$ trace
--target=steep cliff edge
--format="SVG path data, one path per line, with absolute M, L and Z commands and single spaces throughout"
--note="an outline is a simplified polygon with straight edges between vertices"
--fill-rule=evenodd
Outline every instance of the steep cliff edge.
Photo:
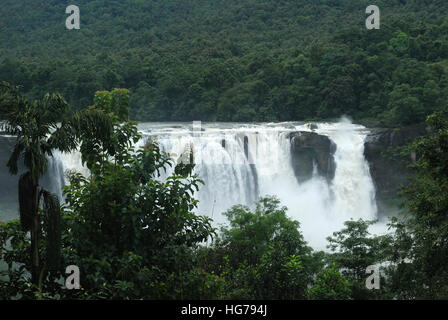
M 393 148 L 404 146 L 419 137 L 427 133 L 425 124 L 421 124 L 397 129 L 372 129 L 372 132 L 366 137 L 364 153 L 365 157 L 369 164 L 370 171 L 376 190 L 376 197 L 379 213 L 384 214 L 388 213 L 397 202 L 399 189 L 400 185 L 406 184 L 408 177 L 412 174 L 411 170 L 402 163 L 386 156 L 384 152 Z M 414 156 L 409 154 L 411 162 Z
M 334 178 L 335 172 L 335 167 L 334 154 L 336 150 L 336 146 L 328 137 L 312 132 L 295 132 L 290 134 L 291 146 L 291 154 L 292 164 L 296 178 L 301 182 L 308 180 L 312 177 L 315 164 L 316 166 L 318 174 L 330 181 Z
M 390 152 L 395 148 L 405 146 L 417 138 L 426 134 L 427 130 L 425 124 L 420 124 L 397 129 L 385 129 L 381 128 L 371 129 L 371 133 L 367 135 L 364 145 L 364 156 L 369 166 L 370 172 L 376 191 L 376 199 L 378 210 L 380 217 L 395 212 L 400 201 L 399 196 L 399 190 L 400 186 L 406 184 L 412 172 L 403 161 L 399 161 L 390 156 Z M 336 167 L 334 155 L 337 147 L 329 137 L 312 132 L 306 132 L 299 131 L 290 134 L 291 148 L 291 160 L 295 175 L 300 184 L 312 178 L 314 168 L 316 168 L 319 175 L 331 182 L 334 178 Z M 415 159 L 415 155 L 409 154 L 409 163 Z

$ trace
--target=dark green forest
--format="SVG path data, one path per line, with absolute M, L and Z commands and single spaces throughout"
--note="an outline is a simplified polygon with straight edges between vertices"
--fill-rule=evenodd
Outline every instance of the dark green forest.
M 332 119 L 346 114 L 358 121 L 386 126 L 396 126 L 422 122 L 431 112 L 447 108 L 448 90 L 448 6 L 446 0 L 382 0 L 374 2 L 381 8 L 381 30 L 365 30 L 367 0 L 284 0 L 280 1 L 260 0 L 201 0 L 77 1 L 81 11 L 81 30 L 65 30 L 66 2 L 54 0 L 43 1 L 3 0 L 0 4 L 0 79 L 22 86 L 27 98 L 36 99 L 44 92 L 60 91 L 75 111 L 91 103 L 95 91 L 124 87 L 130 89 L 130 117 L 138 121 L 282 121 Z
M 41 99 L 30 103 L 16 87 L 4 82 L 0 85 L 0 115 L 4 120 L 3 129 L 17 136 L 16 144 L 7 165 L 11 174 L 18 174 L 18 163 L 23 163 L 27 171 L 20 175 L 18 192 L 20 218 L 0 225 L 0 262 L 6 264 L 0 272 L 0 299 L 7 299 L 311 299 L 326 300 L 405 299 L 448 299 L 448 217 L 448 116 L 438 112 L 426 118 L 430 133 L 407 146 L 407 152 L 415 152 L 419 159 L 412 164 L 415 174 L 412 180 L 402 191 L 404 201 L 402 213 L 389 221 L 390 233 L 379 236 L 370 234 L 368 228 L 374 221 L 347 221 L 344 228 L 327 238 L 329 252 L 316 251 L 308 246 L 300 230 L 300 223 L 287 217 L 287 210 L 275 196 L 267 196 L 259 199 L 254 210 L 239 204 L 224 212 L 230 224 L 217 230 L 211 226 L 211 219 L 192 213 L 198 202 L 193 196 L 203 183 L 193 171 L 194 163 L 174 162 L 152 141 L 135 151 L 133 144 L 141 138 L 135 122 L 129 121 L 129 92 L 125 89 L 96 92 L 93 106 L 71 113 L 68 104 L 60 94 L 47 94 Z M 81 151 L 83 161 L 92 172 L 89 178 L 75 172 L 68 172 L 69 184 L 64 187 L 65 203 L 42 187 L 40 181 L 48 166 L 48 157 L 56 150 L 69 151 L 77 148 Z M 68 290 L 65 286 L 65 266 L 78 265 L 82 275 L 79 290 Z M 373 265 L 382 265 L 381 286 L 373 291 L 367 288 L 366 268 Z M 174 173 L 163 181 L 156 179 L 167 165 L 175 167 Z
M 6 168 L 18 178 L 19 219 L 0 223 L 0 300 L 31 299 L 232 299 L 337 300 L 448 299 L 448 5 L 446 0 L 380 0 L 375 3 L 381 10 L 381 30 L 365 30 L 367 1 L 343 0 L 212 0 L 77 0 L 81 11 L 81 30 L 65 30 L 65 0 L 1 0 L 0 13 L 0 131 L 17 137 Z M 274 195 L 259 198 L 254 209 L 238 204 L 224 213 L 229 225 L 215 229 L 210 218 L 193 213 L 199 202 L 193 196 L 204 184 L 194 172 L 193 154 L 182 155 L 176 163 L 153 141 L 136 150 L 133 145 L 142 138 L 135 121 L 281 121 L 334 119 L 346 114 L 362 124 L 396 127 L 425 122 L 428 133 L 400 149 L 414 175 L 401 190 L 401 212 L 389 220 L 389 234 L 378 236 L 368 231 L 374 221 L 349 220 L 341 230 L 328 237 L 328 252 L 313 250 L 304 239 L 299 222 L 288 217 L 288 210 Z M 67 171 L 69 183 L 63 188 L 64 204 L 41 184 L 55 151 L 68 152 L 79 150 L 91 176 Z M 381 264 L 381 287 L 370 291 L 366 286 L 366 267 Z M 82 276 L 79 290 L 66 289 L 66 266 L 78 265 Z M 167 165 L 174 168 L 173 174 L 162 181 L 158 179 Z M 184 156 L 190 157 L 190 165 L 179 160 Z M 415 154 L 415 161 L 409 164 L 409 154 Z

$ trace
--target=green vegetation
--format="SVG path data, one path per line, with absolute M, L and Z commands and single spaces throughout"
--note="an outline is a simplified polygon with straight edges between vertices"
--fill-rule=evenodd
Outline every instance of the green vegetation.
M 0 108 L 1 130 L 18 136 L 7 166 L 12 174 L 17 174 L 20 161 L 26 170 L 19 178 L 20 219 L 0 223 L 0 299 L 308 299 L 343 300 L 372 299 L 448 299 L 448 115 L 448 8 L 445 0 L 379 0 L 375 3 L 381 8 L 381 30 L 366 30 L 364 24 L 367 1 L 339 0 L 215 0 L 77 1 L 81 11 L 81 29 L 68 31 L 64 26 L 66 2 L 51 0 L 38 4 L 23 0 L 1 0 L 0 7 Z M 154 142 L 134 151 L 133 144 L 141 138 L 134 121 L 194 120 L 213 121 L 285 121 L 335 118 L 345 114 L 365 123 L 387 126 L 402 126 L 426 121 L 431 132 L 404 149 L 404 153 L 415 152 L 414 179 L 404 188 L 402 214 L 390 219 L 390 233 L 381 237 L 369 234 L 370 221 L 347 221 L 343 229 L 328 238 L 329 253 L 315 251 L 307 245 L 300 230 L 300 222 L 289 219 L 286 210 L 275 196 L 260 198 L 254 210 L 238 204 L 225 213 L 230 224 L 217 232 L 209 219 L 192 213 L 199 202 L 193 196 L 203 183 L 193 172 L 194 166 L 172 161 Z M 64 204 L 39 184 L 55 150 L 68 151 L 79 149 L 92 176 L 87 177 L 69 171 Z M 65 266 L 78 265 L 81 271 L 81 290 L 65 289 Z M 380 290 L 366 289 L 366 267 L 380 264 L 383 271 Z M 174 173 L 166 179 L 158 179 L 167 166 L 174 166 Z M 41 93 L 60 91 L 41 97 Z
M 405 198 L 406 216 L 392 219 L 392 225 L 396 230 L 393 239 L 394 246 L 390 248 L 391 261 L 395 264 L 390 268 L 392 289 L 402 298 L 448 299 L 448 270 L 446 262 L 448 258 L 448 219 L 447 215 L 448 205 L 447 189 L 448 185 L 448 121 L 446 114 L 437 113 L 428 117 L 428 123 L 432 130 L 432 134 L 416 141 L 411 147 L 419 157 L 415 164 L 416 174 L 413 178 L 412 183 L 402 191 Z
M 286 207 L 280 207 L 279 200 L 274 198 L 261 198 L 258 203 L 254 212 L 243 206 L 235 206 L 225 213 L 230 223 L 230 228 L 222 228 L 221 233 L 210 248 L 204 249 L 206 270 L 219 274 L 226 280 L 224 286 L 226 294 L 225 298 L 236 299 L 304 299 L 307 295 L 307 285 L 311 283 L 314 270 L 318 268 L 318 259 L 314 259 L 311 248 L 307 247 L 302 235 L 298 229 L 300 223 L 290 220 L 286 215 Z
M 185 288 L 177 286 L 185 275 L 200 277 L 201 273 L 191 267 L 190 257 L 193 248 L 213 233 L 207 218 L 198 217 L 191 213 L 197 202 L 191 195 L 201 181 L 191 174 L 192 167 L 181 163 L 176 166 L 174 175 L 162 183 L 153 179 L 169 162 L 168 156 L 159 152 L 157 145 L 150 145 L 134 154 L 132 146 L 140 137 L 134 122 L 127 121 L 128 99 L 127 90 L 118 89 L 111 92 L 98 92 L 95 97 L 95 105 L 61 121 L 48 138 L 39 140 L 48 149 L 70 150 L 79 144 L 83 160 L 92 173 L 88 180 L 77 173 L 70 174 L 70 184 L 65 190 L 67 205 L 61 210 L 57 203 L 57 214 L 47 218 L 47 201 L 41 207 L 38 202 L 29 208 L 27 204 L 35 199 L 34 193 L 24 193 L 20 203 L 21 219 L 2 225 L 0 233 L 1 259 L 9 265 L 5 273 L 9 281 L 2 283 L 1 297 L 8 298 L 18 295 L 24 298 L 43 297 L 48 298 L 63 297 L 67 294 L 58 281 L 65 274 L 62 266 L 79 265 L 86 276 L 83 282 L 83 290 L 77 293 L 76 298 L 123 298 L 130 297 L 155 298 L 182 298 L 195 290 L 189 290 L 189 283 L 185 283 Z M 24 100 L 15 87 L 5 87 L 0 111 L 6 119 L 6 129 L 13 126 L 16 113 L 9 112 L 20 106 L 26 109 L 19 114 L 30 115 L 35 104 L 18 104 Z M 30 223 L 21 217 L 30 216 L 38 223 L 32 227 L 36 230 L 31 240 L 26 236 Z M 52 104 L 52 115 L 58 115 L 65 110 L 66 103 Z M 22 118 L 21 130 L 36 123 L 35 118 Z M 20 147 L 23 140 L 29 141 L 18 134 L 16 149 Z M 48 252 L 52 249 L 59 249 L 58 256 L 51 255 L 51 264 Z M 16 164 L 18 155 L 13 152 L 10 163 Z M 44 260 L 39 256 L 42 251 L 48 254 Z M 30 260 L 27 254 L 30 246 L 32 255 Z M 42 173 L 46 172 L 46 167 L 41 163 Z M 34 188 L 43 193 L 36 183 Z M 25 153 L 24 161 L 27 165 L 28 158 Z M 33 278 L 27 277 L 30 271 Z M 39 109 L 45 114 L 45 109 Z
M 67 203 L 62 206 L 36 183 L 32 185 L 42 194 L 44 201 L 35 203 L 35 192 L 23 193 L 20 204 L 21 219 L 0 224 L 0 260 L 5 264 L 0 271 L 0 298 L 5 299 L 337 299 L 447 299 L 447 209 L 448 117 L 438 112 L 428 118 L 431 134 L 418 140 L 409 147 L 418 154 L 415 179 L 402 191 L 405 199 L 403 214 L 391 220 L 391 233 L 383 236 L 372 236 L 368 230 L 371 221 L 346 221 L 345 228 L 328 238 L 330 253 L 316 252 L 303 240 L 299 222 L 291 220 L 276 197 L 260 198 L 254 210 L 238 204 L 225 213 L 230 223 L 218 233 L 211 226 L 210 219 L 195 215 L 192 211 L 198 203 L 193 196 L 202 182 L 192 173 L 193 165 L 174 163 L 153 142 L 136 151 L 131 145 L 140 138 L 135 123 L 127 120 L 129 103 L 128 91 L 124 89 L 97 92 L 92 107 L 62 118 L 52 132 L 47 131 L 53 120 L 66 113 L 67 105 L 59 95 L 48 95 L 34 103 L 29 103 L 14 87 L 4 83 L 0 98 L 2 115 L 6 120 L 5 126 L 18 134 L 16 149 L 24 153 L 24 157 L 18 157 L 18 151 L 11 155 L 10 168 L 22 159 L 30 171 L 20 179 L 38 169 L 38 177 L 45 172 L 45 163 L 38 162 L 37 151 L 51 153 L 52 149 L 69 150 L 79 145 L 82 157 L 92 174 L 87 178 L 75 172 L 68 173 L 70 184 L 64 188 Z M 82 274 L 80 290 L 67 290 L 64 285 L 65 269 L 69 265 L 79 265 Z M 366 289 L 366 267 L 381 264 L 384 272 L 379 290 Z M 174 174 L 162 181 L 157 178 L 166 165 L 175 166 Z M 29 237 L 26 232 L 32 228 L 36 231 Z M 40 111 L 29 117 L 38 105 Z M 93 131 L 79 130 L 87 125 Z M 36 133 L 47 133 L 47 139 Z M 31 215 L 37 226 L 28 220 Z M 22 107 L 20 113 L 10 112 Z
M 333 118 L 346 114 L 369 123 L 393 126 L 422 122 L 431 113 L 448 107 L 448 8 L 445 0 L 381 0 L 374 2 L 381 8 L 381 29 L 368 31 L 364 26 L 368 1 L 294 0 L 273 1 L 269 0 L 208 0 L 77 1 L 81 11 L 81 30 L 65 30 L 65 3 L 54 0 L 39 4 L 23 0 L 3 0 L 0 4 L 0 15 L 5 18 L 0 23 L 0 79 L 22 86 L 28 98 L 37 99 L 41 92 L 59 91 L 76 110 L 89 104 L 95 91 L 124 87 L 131 89 L 131 119 L 142 121 L 176 120 L 229 121 L 284 121 Z
M 96 129 L 97 126 L 106 123 L 108 119 L 102 113 L 91 110 L 75 113 L 70 121 L 65 119 L 69 106 L 59 93 L 47 94 L 40 100 L 30 102 L 21 95 L 18 88 L 3 81 L 0 85 L 0 118 L 5 120 L 1 128 L 6 132 L 17 136 L 17 140 L 7 165 L 11 174 L 18 174 L 18 163 L 21 159 L 27 170 L 19 179 L 19 208 L 21 229 L 25 232 L 30 231 L 31 239 L 31 271 L 33 284 L 40 286 L 41 278 L 47 270 L 58 269 L 59 262 L 61 234 L 60 219 L 60 203 L 56 196 L 39 186 L 39 180 L 47 171 L 48 160 L 47 156 L 52 156 L 52 152 L 56 149 L 67 151 L 73 150 L 77 145 L 73 139 L 77 138 L 86 126 L 93 130 L 89 133 L 101 139 L 100 131 Z M 47 243 L 46 252 L 46 264 L 41 263 L 40 244 L 43 229 Z M 41 200 L 43 213 L 39 214 Z M 62 122 L 61 127 L 57 125 Z M 45 221 L 44 225 L 40 224 Z

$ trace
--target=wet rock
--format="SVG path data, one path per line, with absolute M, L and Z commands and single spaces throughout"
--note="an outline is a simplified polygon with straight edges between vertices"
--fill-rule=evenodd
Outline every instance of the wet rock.
M 308 180 L 312 177 L 315 167 L 320 176 L 324 177 L 329 181 L 333 180 L 335 173 L 335 165 L 334 154 L 336 150 L 336 146 L 327 136 L 323 136 L 313 132 L 295 132 L 290 134 L 291 148 L 291 154 L 292 164 L 296 177 L 300 183 Z
M 391 205 L 397 204 L 398 195 L 400 186 L 406 184 L 408 179 L 412 172 L 404 163 L 389 157 L 384 153 L 398 147 L 405 146 L 417 138 L 427 133 L 425 124 L 420 124 L 397 129 L 372 129 L 372 132 L 366 137 L 364 153 L 365 157 L 369 164 L 370 173 L 376 189 L 376 197 L 379 213 L 385 213 Z M 409 160 L 415 161 L 415 154 L 409 154 Z

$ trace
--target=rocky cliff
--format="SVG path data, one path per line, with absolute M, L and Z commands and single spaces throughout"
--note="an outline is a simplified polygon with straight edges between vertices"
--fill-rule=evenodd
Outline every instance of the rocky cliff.
M 291 146 L 291 153 L 292 163 L 296 178 L 301 182 L 308 180 L 312 177 L 314 166 L 316 166 L 318 174 L 330 181 L 334 178 L 335 168 L 334 154 L 336 150 L 336 146 L 328 137 L 312 132 L 295 132 L 290 134 Z
M 366 137 L 364 148 L 364 155 L 369 165 L 370 173 L 376 189 L 376 199 L 380 216 L 387 215 L 396 210 L 399 203 L 399 192 L 400 186 L 406 184 L 412 172 L 405 163 L 390 156 L 391 152 L 398 147 L 405 146 L 417 138 L 427 133 L 426 125 L 422 124 L 396 129 L 371 129 L 371 133 Z M 334 178 L 335 172 L 335 164 L 334 155 L 337 147 L 328 137 L 312 132 L 295 132 L 290 134 L 291 148 L 291 159 L 295 175 L 299 183 L 309 180 L 312 176 L 315 167 L 317 170 L 318 174 L 330 181 Z M 415 155 L 409 154 L 409 163 L 415 159 Z
M 378 207 L 380 214 L 385 213 L 397 202 L 399 189 L 400 185 L 406 184 L 408 178 L 412 173 L 410 169 L 402 162 L 387 156 L 385 152 L 401 146 L 404 146 L 422 135 L 426 134 L 426 126 L 423 124 L 396 129 L 372 129 L 372 132 L 366 137 L 364 154 L 370 168 L 370 172 L 376 188 L 376 198 Z M 409 160 L 412 161 L 415 159 L 415 155 L 409 154 Z

